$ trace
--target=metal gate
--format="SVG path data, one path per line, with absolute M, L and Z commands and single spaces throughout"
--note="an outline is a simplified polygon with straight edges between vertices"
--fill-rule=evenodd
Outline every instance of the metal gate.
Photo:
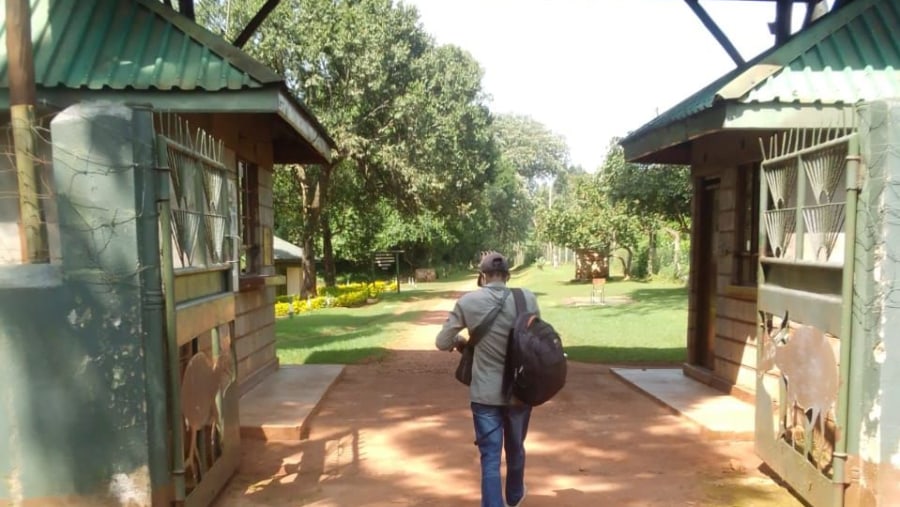
M 168 384 L 170 452 L 174 474 L 174 501 L 186 505 L 209 505 L 236 469 L 239 462 L 238 391 L 235 379 L 236 368 L 234 346 L 236 255 L 236 175 L 225 165 L 223 144 L 200 130 L 190 128 L 187 122 L 173 115 L 157 115 L 154 120 L 157 137 L 158 164 L 164 172 L 159 210 L 169 376 Z
M 851 306 L 857 194 L 858 138 L 854 128 L 797 130 L 774 136 L 763 150 L 760 202 L 760 255 L 758 298 L 760 333 L 757 343 L 756 450 L 768 465 L 808 502 L 819 507 L 841 505 L 846 482 L 847 374 L 851 334 Z

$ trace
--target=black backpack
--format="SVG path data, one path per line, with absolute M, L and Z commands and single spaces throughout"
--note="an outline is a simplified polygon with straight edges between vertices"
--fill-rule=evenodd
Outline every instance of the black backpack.
M 512 289 L 517 312 L 513 327 L 509 334 L 503 385 L 503 391 L 508 397 L 510 393 L 527 405 L 538 406 L 549 400 L 566 385 L 567 363 L 560 336 L 549 323 L 542 320 L 533 312 L 528 312 L 523 292 L 519 289 Z

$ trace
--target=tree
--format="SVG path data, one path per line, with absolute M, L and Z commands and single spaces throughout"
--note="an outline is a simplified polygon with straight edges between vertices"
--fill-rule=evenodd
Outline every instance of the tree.
M 655 164 L 649 165 L 629 163 L 624 160 L 624 151 L 619 144 L 619 138 L 613 138 L 610 143 L 605 160 L 601 168 L 601 184 L 604 192 L 611 202 L 624 205 L 629 213 L 643 217 L 644 233 L 648 237 L 649 259 L 650 265 L 648 271 L 652 273 L 656 258 L 656 235 L 659 230 L 664 231 L 672 236 L 675 246 L 673 259 L 676 275 L 680 275 L 681 267 L 680 255 L 682 234 L 689 233 L 690 227 L 692 188 L 689 167 L 683 166 Z
M 518 177 L 522 191 L 529 199 L 528 205 L 519 205 L 515 210 L 531 218 L 527 225 L 521 220 L 522 214 L 511 221 L 518 231 L 528 232 L 534 227 L 534 211 L 544 205 L 551 205 L 559 176 L 566 172 L 569 157 L 567 144 L 562 137 L 552 132 L 539 122 L 529 117 L 520 115 L 505 114 L 497 116 L 494 125 L 494 133 L 501 159 L 505 167 L 511 168 Z
M 494 129 L 499 150 L 503 159 L 509 164 L 528 182 L 529 190 L 534 192 L 542 182 L 553 179 L 567 168 L 568 160 L 568 146 L 562 137 L 551 132 L 542 124 L 526 116 L 516 115 L 500 115 L 496 117 Z
M 452 219 L 462 217 L 481 204 L 470 197 L 491 182 L 495 155 L 490 134 L 490 113 L 482 103 L 481 70 L 467 53 L 449 46 L 436 47 L 431 39 L 420 27 L 416 10 L 388 0 L 288 0 L 267 19 L 245 49 L 286 77 L 289 88 L 315 113 L 336 141 L 333 164 L 321 167 L 288 167 L 280 169 L 279 186 L 301 197 L 302 205 L 285 208 L 302 216 L 283 219 L 276 203 L 277 230 L 292 229 L 304 247 L 308 283 L 315 284 L 314 262 L 315 240 L 321 233 L 326 284 L 334 284 L 333 244 L 335 232 L 354 237 L 356 249 L 377 243 L 377 233 L 366 224 L 359 228 L 352 218 L 364 216 L 382 224 L 390 214 L 369 218 L 368 213 L 395 209 L 402 218 L 413 220 L 419 212 Z M 256 11 L 260 2 L 239 3 L 219 0 L 202 4 L 200 12 L 208 25 L 232 38 Z
M 575 174 L 568 179 L 568 192 L 563 200 L 552 208 L 545 207 L 540 210 L 537 218 L 539 238 L 559 244 L 572 249 L 594 249 L 606 256 L 616 248 L 633 248 L 637 241 L 637 233 L 640 229 L 640 219 L 636 216 L 630 214 L 622 203 L 613 203 L 606 197 L 598 175 L 588 174 Z

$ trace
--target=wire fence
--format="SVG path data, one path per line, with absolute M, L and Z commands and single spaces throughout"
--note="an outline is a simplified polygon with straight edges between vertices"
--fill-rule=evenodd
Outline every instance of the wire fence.
M 31 135 L 31 149 L 17 156 L 12 124 L 5 124 L 0 132 L 0 264 L 45 263 L 59 260 L 57 216 L 55 193 L 52 178 L 52 155 L 49 129 L 45 126 L 48 120 L 44 117 L 28 130 Z M 37 204 L 37 215 L 27 223 L 23 223 L 21 210 Z M 28 171 L 33 179 L 23 178 L 20 186 L 18 171 Z M 33 238 L 30 246 L 22 239 L 27 237 Z M 26 227 L 35 228 L 30 234 L 26 234 Z

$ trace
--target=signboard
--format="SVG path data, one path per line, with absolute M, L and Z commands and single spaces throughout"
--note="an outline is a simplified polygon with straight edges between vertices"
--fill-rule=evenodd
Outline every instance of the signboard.
M 381 251 L 373 253 L 373 265 L 376 266 L 383 271 L 388 271 L 393 266 L 395 270 L 396 278 L 397 292 L 400 292 L 400 276 L 399 255 L 404 251 Z
M 374 262 L 381 270 L 386 271 L 392 267 L 395 263 L 397 254 L 393 252 L 376 252 L 374 255 Z

